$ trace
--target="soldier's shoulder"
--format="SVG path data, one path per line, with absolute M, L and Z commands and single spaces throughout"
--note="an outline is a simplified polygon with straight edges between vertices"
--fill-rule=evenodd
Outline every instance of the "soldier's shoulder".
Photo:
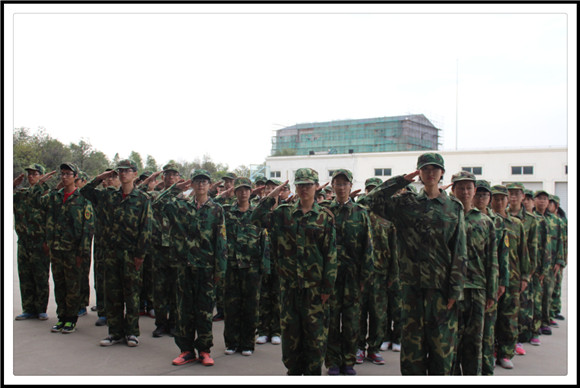
M 447 196 L 452 206 L 453 206 L 459 210 L 463 210 L 464 208 L 463 204 L 454 196 L 450 195 Z
M 320 207 L 321 211 L 321 214 L 325 214 L 330 218 L 333 223 L 335 218 L 334 214 L 329 208 L 322 206 Z

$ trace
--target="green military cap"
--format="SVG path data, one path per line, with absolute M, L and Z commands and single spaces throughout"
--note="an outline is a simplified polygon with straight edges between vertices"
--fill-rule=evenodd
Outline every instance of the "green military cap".
M 406 187 L 407 190 L 418 194 L 416 186 L 412 184 L 408 184 Z
M 312 184 L 318 183 L 318 173 L 314 169 L 308 168 L 301 168 L 296 171 L 295 176 L 295 184 L 303 184 L 314 183 Z
M 417 162 L 417 169 L 420 169 L 428 165 L 435 165 L 439 167 L 444 170 L 445 170 L 443 157 L 440 154 L 436 153 L 425 153 L 421 155 L 420 155 Z
M 59 168 L 62 170 L 63 169 L 68 169 L 72 171 L 76 174 L 80 173 L 78 168 L 75 164 L 68 162 L 64 162 L 66 163 L 62 163 Z
M 486 180 L 476 180 L 475 185 L 476 185 L 476 189 L 481 189 L 489 192 L 493 191 L 491 189 L 490 182 Z
M 245 177 L 237 177 L 234 182 L 234 193 L 238 188 L 242 187 L 246 187 L 250 189 L 252 189 L 252 185 L 251 180 Z
M 193 180 L 198 177 L 202 176 L 208 178 L 211 182 L 211 175 L 207 170 L 203 169 L 194 169 L 191 174 L 191 180 Z
M 231 172 L 227 172 L 221 179 L 230 179 L 235 180 L 237 177 L 235 173 Z
M 369 187 L 370 186 L 379 186 L 384 182 L 379 178 L 374 177 L 372 178 L 368 178 L 365 182 L 365 188 Z
M 460 171 L 452 176 L 451 182 L 453 183 L 461 181 L 471 181 L 475 183 L 476 181 L 475 175 L 470 172 L 466 171 Z
M 266 184 L 271 183 L 277 186 L 281 185 L 282 183 L 282 182 L 276 179 L 271 179 L 273 178 L 266 180 Z
M 152 172 L 150 171 L 146 171 L 142 173 L 139 177 L 140 180 L 144 180 L 148 178 L 148 177 L 152 175 Z
M 529 196 L 529 197 L 533 198 L 534 194 L 532 190 L 526 189 L 524 189 L 524 192 L 525 196 Z
M 332 175 L 332 180 L 338 176 L 340 175 L 344 175 L 347 180 L 352 183 L 353 175 L 352 177 L 352 172 L 346 169 L 338 169 L 334 171 Z
M 126 169 L 131 169 L 136 172 L 138 170 L 136 162 L 132 160 L 128 159 L 124 159 L 124 160 L 119 161 L 115 169 L 115 170 Z
M 79 171 L 78 175 L 78 179 L 80 179 L 84 181 L 88 181 L 88 176 L 85 172 L 81 171 Z
M 559 204 L 560 200 L 558 196 L 554 195 L 549 195 L 549 200 L 556 203 L 557 204 Z
M 548 196 L 549 199 L 550 195 L 547 191 L 543 190 L 537 190 L 534 194 L 534 198 L 538 197 L 538 196 L 543 194 L 547 196 Z
M 31 170 L 39 172 L 42 176 L 45 172 L 45 167 L 39 164 L 31 164 L 31 165 L 25 168 L 26 171 Z
M 491 194 L 494 195 L 499 194 L 508 196 L 508 191 L 505 185 L 495 185 L 491 187 Z
M 255 176 L 254 183 L 256 184 L 261 183 L 265 184 L 267 181 L 266 177 L 264 175 L 258 174 Z
M 163 171 L 163 172 L 170 171 L 179 172 L 179 170 L 177 164 L 173 163 L 169 163 L 162 167 Z
M 506 185 L 506 186 L 508 190 L 513 189 L 518 189 L 524 191 L 525 189 L 524 185 L 522 183 L 518 182 L 513 182 Z

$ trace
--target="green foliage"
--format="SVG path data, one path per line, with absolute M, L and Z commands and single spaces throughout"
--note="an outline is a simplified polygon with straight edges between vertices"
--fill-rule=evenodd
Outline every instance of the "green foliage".
M 278 150 L 271 156 L 292 156 L 297 154 L 297 150 L 295 149 L 283 148 L 285 149 Z
M 146 164 L 144 168 L 146 171 L 150 171 L 155 172 L 160 170 L 160 169 L 157 165 L 156 161 L 151 155 L 147 155 Z
M 143 173 L 145 170 L 144 171 L 143 161 L 140 154 L 138 152 L 134 151 L 132 151 L 129 156 L 129 159 L 133 160 L 137 165 L 139 174 Z

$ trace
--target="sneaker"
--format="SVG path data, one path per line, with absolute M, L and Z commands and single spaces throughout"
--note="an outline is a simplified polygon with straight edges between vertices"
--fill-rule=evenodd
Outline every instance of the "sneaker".
M 163 334 L 167 333 L 167 331 L 164 326 L 159 326 L 161 327 L 157 327 L 152 333 L 152 336 L 156 338 L 162 337 L 163 335 Z
M 355 375 L 357 374 L 353 366 L 344 366 L 341 368 L 341 372 L 346 375 Z
M 256 343 L 259 344 L 264 344 L 268 342 L 268 336 L 260 336 L 256 339 Z
M 557 315 L 556 313 L 555 319 L 560 320 L 565 320 L 565 317 L 559 313 Z
M 559 326 L 559 325 L 553 318 L 550 322 L 550 326 L 553 327 L 558 328 Z
M 369 353 L 368 355 L 367 353 L 367 358 L 370 359 L 373 363 L 377 365 L 381 365 L 385 364 L 385 360 L 383 358 L 380 353 Z
M 358 364 L 362 364 L 364 361 L 365 355 L 365 351 L 360 349 L 356 351 L 356 361 L 354 361 Z
M 539 336 L 533 336 L 531 340 L 530 339 L 530 344 L 536 346 L 540 346 L 541 344 L 541 340 L 540 342 Z
M 87 309 L 84 307 L 80 309 L 77 315 L 79 317 L 86 315 L 87 315 Z
M 251 356 L 253 353 L 253 351 L 251 350 L 245 350 L 241 352 L 243 354 L 241 355 L 247 356 Z
M 513 369 L 514 366 L 512 361 L 510 359 L 506 358 L 503 358 L 498 360 L 498 364 L 505 369 Z
M 223 313 L 217 313 L 213 318 L 213 322 L 221 321 L 225 318 L 224 317 Z
M 36 318 L 38 316 L 35 314 L 27 313 L 23 313 L 15 317 L 15 320 L 24 320 Z
M 195 352 L 189 351 L 184 351 L 186 352 L 182 352 L 179 356 L 175 358 L 172 362 L 173 365 L 182 365 L 193 362 L 197 361 L 197 356 L 196 358 Z
M 96 326 L 106 326 L 107 324 L 107 318 L 105 317 L 99 317 L 95 323 Z
M 169 332 L 169 336 L 171 337 L 175 337 L 176 335 L 176 328 L 172 327 L 173 328 L 170 328 Z
M 385 351 L 388 350 L 391 345 L 391 342 L 390 341 L 386 341 L 381 344 L 380 349 L 381 351 Z
M 205 352 L 200 352 L 200 356 L 201 362 L 204 366 L 212 366 L 214 365 L 214 361 L 211 357 L 209 353 Z
M 227 355 L 231 355 L 235 354 L 237 350 L 235 349 L 237 348 L 228 348 L 225 350 L 225 354 Z
M 541 327 L 540 329 L 540 333 L 543 335 L 551 335 L 552 333 L 551 329 L 548 327 Z
M 130 335 L 126 337 L 126 339 L 127 345 L 130 347 L 137 347 L 139 343 L 139 342 L 136 336 L 134 335 Z
M 111 336 L 108 336 L 99 342 L 100 346 L 110 346 L 119 343 L 123 342 L 123 339 L 121 338 L 116 339 Z
M 523 347 L 522 343 L 517 343 L 515 347 L 515 353 L 518 355 L 525 355 L 526 353 L 525 349 Z
M 61 332 L 65 324 L 64 322 L 59 321 L 58 323 L 51 328 L 51 332 Z
M 64 325 L 63 329 L 62 327 L 62 334 L 67 334 L 72 333 L 76 331 L 76 323 L 71 322 L 67 322 Z
M 89 309 L 94 312 L 98 311 L 98 307 L 97 306 L 93 306 Z
M 271 341 L 272 344 L 277 345 L 281 344 L 281 338 L 278 336 L 272 336 Z
M 150 309 L 147 314 L 149 317 L 154 318 L 155 318 L 155 311 L 154 309 Z
M 41 320 L 48 320 L 48 316 L 47 313 L 41 313 L 39 314 L 38 315 L 38 319 Z
M 330 367 L 327 372 L 328 375 L 340 375 L 340 368 L 338 367 Z
M 392 351 L 395 352 L 400 352 L 401 350 L 401 345 L 396 343 L 392 343 Z

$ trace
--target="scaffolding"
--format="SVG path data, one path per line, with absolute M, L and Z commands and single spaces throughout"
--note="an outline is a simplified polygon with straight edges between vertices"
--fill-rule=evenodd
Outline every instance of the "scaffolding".
M 436 150 L 438 145 L 439 131 L 423 114 L 414 114 L 412 115 L 352 120 L 345 120 L 315 123 L 298 124 L 278 130 L 272 138 L 272 156 L 294 155 L 339 154 L 377 152 L 386 152 L 428 150 Z

